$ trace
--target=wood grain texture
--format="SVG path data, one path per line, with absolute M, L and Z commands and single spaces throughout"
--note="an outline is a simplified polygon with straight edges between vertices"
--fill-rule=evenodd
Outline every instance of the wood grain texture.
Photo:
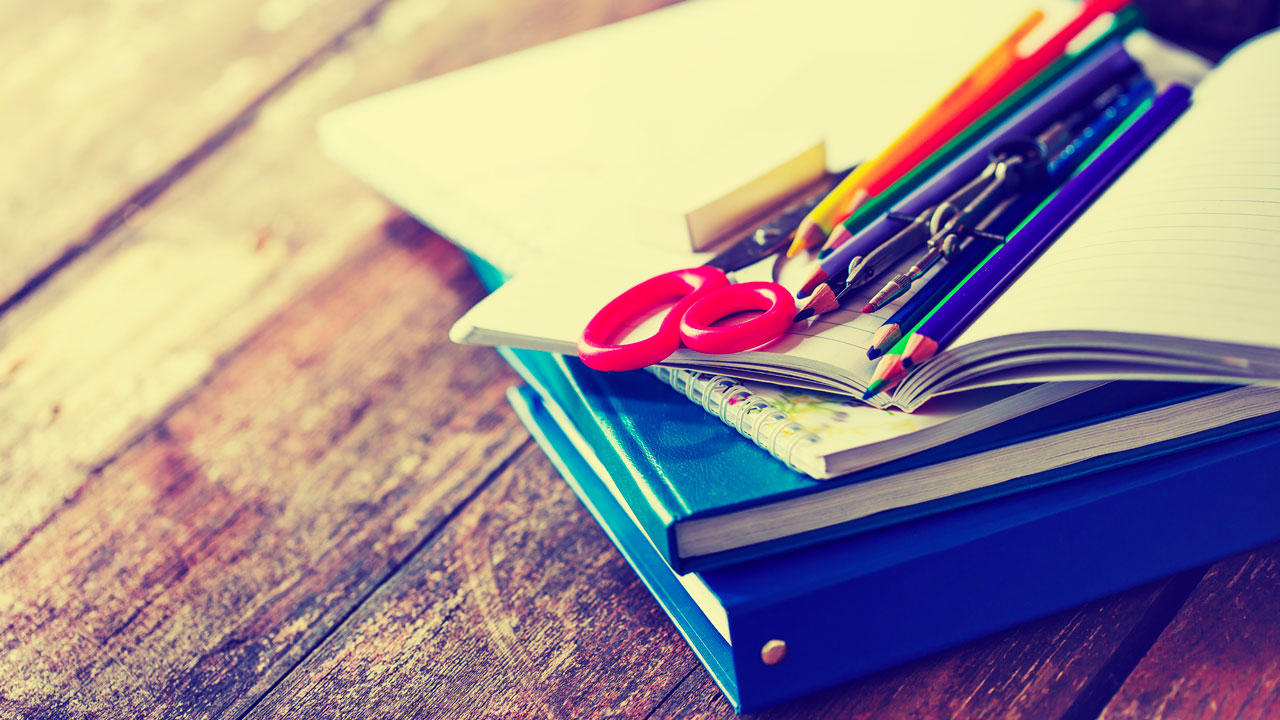
M 697 660 L 646 590 L 536 446 L 531 446 L 468 506 L 424 550 L 372 596 L 352 617 L 255 708 L 249 718 L 346 717 L 375 718 L 511 718 L 646 717 L 687 674 L 702 672 Z
M 1103 712 L 1104 718 L 1273 718 L 1280 714 L 1280 587 L 1280 544 L 1259 551 L 1220 562 L 1212 567 L 1176 617 L 1132 673 Z
M 369 25 L 312 63 L 314 67 L 259 110 L 248 127 L 123 226 L 20 305 L 0 317 L 0 496 L 12 499 L 0 509 L 0 560 L 73 494 L 85 476 L 216 369 L 221 358 L 301 290 L 338 266 L 360 239 L 388 217 L 387 205 L 317 151 L 314 121 L 325 111 L 374 93 L 637 12 L 659 2 L 635 0 L 600 8 L 588 2 L 565 8 L 550 0 L 478 0 L 449 4 L 436 0 L 401 0 L 390 5 Z
M 511 374 L 491 351 L 451 345 L 446 336 L 451 314 L 482 292 L 456 249 L 409 222 L 389 231 L 409 245 L 376 244 L 271 322 L 203 389 L 154 431 L 88 482 L 54 518 L 0 568 L 0 717 L 234 717 L 281 676 L 405 559 L 466 497 L 528 440 L 502 396 Z
M 431 545 L 379 590 L 335 633 L 254 710 L 252 718 L 315 717 L 653 717 L 733 718 L 733 711 L 664 615 L 559 479 L 538 468 L 547 464 L 539 456 L 536 463 L 523 457 L 470 504 Z M 759 714 L 771 718 L 1060 717 L 1072 709 L 1088 686 L 1111 669 L 1111 662 L 1160 599 L 1168 583 L 1156 583 Z
M 1091 682 L 1102 672 L 1162 592 L 1166 583 L 1155 583 L 977 641 L 748 716 L 764 719 L 831 717 L 891 719 L 902 718 L 1063 718 Z M 730 718 L 734 715 L 707 673 L 695 672 L 688 677 L 651 718 Z
M 0 560 L 0 717 L 234 717 L 248 707 L 406 558 L 526 438 L 501 398 L 510 375 L 491 352 L 456 348 L 447 341 L 446 328 L 481 292 L 458 253 L 402 218 L 386 225 L 387 207 L 315 152 L 311 129 L 319 113 L 352 99 L 632 13 L 646 5 L 564 9 L 551 2 L 455 4 L 409 0 L 391 4 L 375 23 L 335 45 L 285 91 L 247 117 L 253 122 L 139 213 L 4 317 L 0 407 L 15 413 L 14 434 L 4 437 L 1 490 L 10 554 Z M 389 236 L 410 249 L 359 250 L 375 235 Z M 166 415 L 169 420 L 117 457 L 122 443 Z M 297 303 L 295 295 L 340 264 L 343 271 Z M 262 319 L 284 307 L 285 316 L 259 329 Z
M 481 292 L 458 252 L 399 214 L 317 153 L 312 127 L 321 113 L 357 98 L 666 4 L 666 0 L 351 0 L 239 0 L 210 4 L 75 0 L 0 7 L 0 43 L 13 57 L 0 68 L 0 155 L 10 162 L 0 184 L 0 256 L 0 645 L 0 718 L 481 717 L 729 717 L 730 710 L 685 643 L 519 425 L 501 395 L 513 376 L 491 352 L 450 345 L 446 328 Z M 1174 593 L 1167 583 L 1118 596 L 778 708 L 767 717 L 1084 717 L 1146 650 Z M 1122 717 L 1262 716 L 1275 698 L 1276 556 L 1275 550 L 1217 565 L 1107 710 Z
M 0 304 L 71 249 L 92 242 L 161 190 L 164 176 L 185 158 L 194 158 L 222 142 L 256 101 L 348 27 L 358 25 L 378 0 L 322 3 L 311 0 L 231 0 L 203 3 L 74 0 L 70 2 L 3 3 L 0 7 L 0 43 L 6 59 L 0 66 L 0 154 L 5 160 L 0 179 L 0 227 L 7 228 L 0 243 Z

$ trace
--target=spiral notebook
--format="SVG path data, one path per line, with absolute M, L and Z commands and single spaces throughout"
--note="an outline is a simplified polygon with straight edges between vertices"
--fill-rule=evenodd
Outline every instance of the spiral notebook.
M 876 408 L 850 397 L 673 368 L 657 367 L 650 369 L 656 377 L 788 465 L 820 480 L 869 468 L 962 438 L 1103 386 L 1106 382 L 1075 382 L 991 388 L 941 398 L 915 413 L 907 413 L 889 408 Z

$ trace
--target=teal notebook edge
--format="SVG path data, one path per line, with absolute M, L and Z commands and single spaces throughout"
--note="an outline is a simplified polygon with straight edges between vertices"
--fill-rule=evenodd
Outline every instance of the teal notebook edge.
M 520 415 L 565 478 L 672 619 L 737 711 L 754 711 L 855 678 L 1279 539 L 1280 485 L 1272 482 L 1270 469 L 1280 460 L 1280 430 L 1272 429 L 976 505 L 774 557 L 698 574 L 725 608 L 733 644 L 726 643 L 679 584 L 678 579 L 567 437 L 576 430 L 553 417 L 538 393 L 522 387 L 508 394 Z M 760 648 L 774 638 L 787 642 L 787 659 L 773 666 L 761 662 Z
M 678 572 L 688 572 L 678 561 L 673 562 L 675 542 L 674 521 L 661 502 L 643 491 L 642 470 L 627 462 L 622 454 L 613 451 L 613 445 L 592 413 L 580 400 L 580 396 L 570 377 L 562 369 L 551 354 L 508 348 L 499 348 L 499 352 L 523 380 L 544 396 L 553 400 L 556 407 L 568 416 L 564 419 L 574 425 L 582 442 L 588 444 L 612 481 L 618 493 L 622 495 L 649 541 L 669 565 Z M 674 396 L 674 402 L 688 402 Z
M 731 648 L 680 584 L 674 572 L 604 486 L 595 471 L 571 441 L 563 426 L 552 417 L 538 392 L 524 386 L 509 389 L 507 395 L 513 409 L 568 484 L 673 622 L 735 709 L 741 711 L 732 663 Z
M 737 549 L 691 558 L 680 556 L 675 533 L 676 521 L 742 506 L 731 497 L 713 510 L 692 511 L 689 503 L 672 500 L 671 485 L 723 487 L 733 490 L 749 481 L 784 488 L 800 486 L 818 492 L 842 480 L 815 481 L 788 468 L 728 426 L 647 374 L 598 373 L 581 366 L 575 359 L 505 348 L 503 353 L 527 382 L 546 390 L 586 438 L 648 536 L 672 567 L 681 573 L 731 565 L 977 503 L 1261 429 L 1280 423 L 1280 414 L 1263 417 L 1124 452 L 1110 454 L 991 486 Z M 934 463 L 949 457 L 1008 444 L 1009 433 L 1016 433 L 1019 442 L 1172 402 L 1221 391 L 1222 387 L 1132 383 L 1123 395 L 1113 393 L 1100 400 L 1080 397 L 965 438 L 968 448 L 953 443 L 849 477 L 859 481 Z M 1058 409 L 1074 404 L 1077 418 L 1066 422 Z M 724 468 L 736 469 L 731 482 L 727 482 Z M 768 498 L 772 500 L 790 494 L 784 490 Z

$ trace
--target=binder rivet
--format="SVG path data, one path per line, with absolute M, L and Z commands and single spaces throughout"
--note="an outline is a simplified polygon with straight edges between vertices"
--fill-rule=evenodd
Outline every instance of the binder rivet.
M 785 659 L 787 652 L 787 645 L 783 640 L 773 639 L 765 643 L 761 651 L 761 657 L 763 662 L 768 665 L 775 665 L 781 662 Z

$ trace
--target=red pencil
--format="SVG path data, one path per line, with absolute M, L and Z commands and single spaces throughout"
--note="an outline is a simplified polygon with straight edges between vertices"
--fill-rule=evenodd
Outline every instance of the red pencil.
M 886 355 L 880 362 L 875 369 L 872 379 L 862 397 L 863 401 L 873 397 L 880 392 L 886 392 L 899 384 L 906 375 L 907 371 L 903 364 L 901 355 Z
M 1085 3 L 1080 12 L 1034 52 L 1015 61 L 1000 78 L 982 91 L 969 103 L 919 143 L 901 149 L 905 154 L 895 157 L 888 169 L 884 170 L 867 189 L 869 195 L 874 196 L 884 191 L 906 170 L 918 164 L 966 127 L 1063 54 L 1077 35 L 1104 14 L 1115 12 L 1127 4 L 1128 0 L 1092 0 Z

